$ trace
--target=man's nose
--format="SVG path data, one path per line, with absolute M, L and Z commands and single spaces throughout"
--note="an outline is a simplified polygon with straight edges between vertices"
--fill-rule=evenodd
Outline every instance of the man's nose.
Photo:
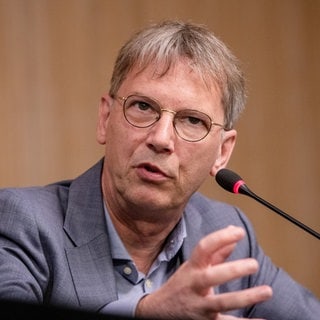
M 174 150 L 174 145 L 176 137 L 176 133 L 174 128 L 173 119 L 174 121 L 175 112 L 167 109 L 163 109 L 162 112 L 161 118 L 153 125 L 150 128 L 147 139 L 147 144 L 153 149 L 158 152 L 163 152 L 172 153 Z

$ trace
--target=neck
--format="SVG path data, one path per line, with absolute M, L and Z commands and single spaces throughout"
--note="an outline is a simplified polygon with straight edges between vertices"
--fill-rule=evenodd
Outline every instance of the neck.
M 138 269 L 140 271 L 146 274 L 149 270 L 152 264 L 161 251 L 167 238 L 180 219 L 181 215 L 176 218 L 157 220 L 148 221 L 134 217 L 130 214 L 126 213 L 117 214 L 106 204 L 112 221 L 119 236 Z

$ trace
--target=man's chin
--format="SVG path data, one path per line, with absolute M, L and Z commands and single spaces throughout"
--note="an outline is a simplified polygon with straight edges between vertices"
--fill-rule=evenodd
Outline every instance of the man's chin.
M 168 193 L 164 194 L 160 192 L 152 192 L 152 189 L 144 192 L 140 192 L 133 194 L 132 193 L 127 195 L 128 197 L 127 199 L 131 206 L 138 209 L 138 210 L 152 213 L 153 212 L 155 213 L 163 211 L 173 210 L 177 210 L 177 203 L 181 204 L 181 201 L 177 201 L 177 196 L 176 198 L 172 197 L 172 194 L 168 195 Z

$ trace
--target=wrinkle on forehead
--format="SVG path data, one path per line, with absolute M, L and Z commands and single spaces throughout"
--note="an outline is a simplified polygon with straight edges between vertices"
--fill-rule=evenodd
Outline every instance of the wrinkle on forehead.
M 152 60 L 147 63 L 142 61 L 137 62 L 131 69 L 129 72 L 135 75 L 138 75 L 148 69 L 151 75 L 151 79 L 156 79 L 161 78 L 170 73 L 174 74 L 176 67 L 180 64 L 188 65 L 190 69 L 190 73 L 195 72 L 199 79 L 202 83 L 207 89 L 209 91 L 213 90 L 219 93 L 221 97 L 221 80 L 218 80 L 218 77 L 213 77 L 212 73 L 201 69 L 194 61 L 186 57 L 178 59 L 172 60 L 173 59 L 167 60 L 164 59 L 160 60 Z M 221 102 L 222 104 L 222 97 Z

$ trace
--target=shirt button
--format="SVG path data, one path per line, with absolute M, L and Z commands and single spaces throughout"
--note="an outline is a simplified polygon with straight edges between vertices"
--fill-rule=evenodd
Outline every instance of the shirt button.
M 129 275 L 132 273 L 132 269 L 130 267 L 126 266 L 126 268 L 125 266 L 123 270 L 124 274 Z
M 148 278 L 145 282 L 145 284 L 147 288 L 151 288 L 153 284 L 151 280 L 149 279 Z

